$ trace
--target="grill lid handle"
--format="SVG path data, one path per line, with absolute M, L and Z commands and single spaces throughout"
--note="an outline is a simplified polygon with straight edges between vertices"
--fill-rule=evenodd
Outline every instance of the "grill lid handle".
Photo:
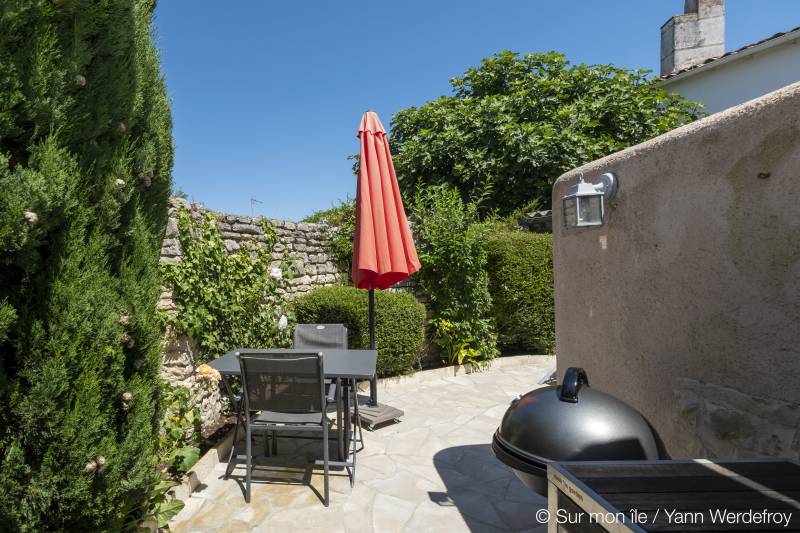
M 566 370 L 562 385 L 559 400 L 571 403 L 578 403 L 578 392 L 582 386 L 589 386 L 588 376 L 586 372 L 583 368 L 571 367 Z

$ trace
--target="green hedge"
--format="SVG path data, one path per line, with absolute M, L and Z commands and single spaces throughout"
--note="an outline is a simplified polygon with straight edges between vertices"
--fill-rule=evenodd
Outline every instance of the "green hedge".
M 493 302 L 494 315 L 499 336 L 501 348 L 552 353 L 555 338 L 554 327 L 553 271 L 552 260 L 552 235 L 501 230 L 493 233 L 488 242 L 489 257 L 488 262 L 489 284 Z
M 425 309 L 412 294 L 400 292 L 375 291 L 376 311 L 376 340 L 379 356 L 377 366 L 377 375 L 386 376 L 407 373 L 418 367 L 418 359 L 423 350 Z M 369 348 L 368 307 L 368 294 L 366 290 L 343 286 L 320 287 L 294 301 L 295 312 L 298 323 L 344 323 L 348 329 L 350 348 Z

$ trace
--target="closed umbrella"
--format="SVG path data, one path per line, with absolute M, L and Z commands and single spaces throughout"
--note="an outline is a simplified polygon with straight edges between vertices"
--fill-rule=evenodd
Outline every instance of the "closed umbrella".
M 352 268 L 352 280 L 356 287 L 369 290 L 369 310 L 370 348 L 375 350 L 375 318 L 374 289 L 385 289 L 404 279 L 418 270 L 420 265 L 405 213 L 393 165 L 385 130 L 376 113 L 368 110 L 362 117 L 358 133 L 360 141 L 360 156 L 356 200 L 356 216 Z M 374 379 L 371 385 L 371 403 L 377 406 L 377 388 Z

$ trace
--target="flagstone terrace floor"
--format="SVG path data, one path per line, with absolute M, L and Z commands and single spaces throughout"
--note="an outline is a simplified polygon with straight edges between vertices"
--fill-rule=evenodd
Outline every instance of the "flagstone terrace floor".
M 418 373 L 414 376 L 380 385 L 380 400 L 405 411 L 402 422 L 364 433 L 365 447 L 357 456 L 357 480 L 352 490 L 345 472 L 332 472 L 330 507 L 325 508 L 318 496 L 322 489 L 321 468 L 311 472 L 304 462 L 320 453 L 318 441 L 280 439 L 277 457 L 260 457 L 254 476 L 251 504 L 245 504 L 243 496 L 243 467 L 237 467 L 229 480 L 222 480 L 225 463 L 218 465 L 217 470 L 186 502 L 186 506 L 171 524 L 175 532 L 295 532 L 300 531 L 376 533 L 401 532 L 545 532 L 547 527 L 536 522 L 535 511 L 546 507 L 546 500 L 527 489 L 491 452 L 491 438 L 512 398 L 535 387 L 542 376 L 556 364 L 550 356 L 518 356 L 501 358 L 488 371 L 454 375 L 441 370 Z M 254 449 L 263 454 L 263 441 L 255 441 Z

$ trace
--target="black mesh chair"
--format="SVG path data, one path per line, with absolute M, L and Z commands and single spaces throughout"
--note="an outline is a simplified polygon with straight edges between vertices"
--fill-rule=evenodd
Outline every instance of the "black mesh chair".
M 333 349 L 348 349 L 348 329 L 342 324 L 297 324 L 294 331 L 293 346 L 296 349 L 322 349 L 326 348 Z
M 329 447 L 328 438 L 330 421 L 327 416 L 327 406 L 336 400 L 325 394 L 323 361 L 322 354 L 317 352 L 297 353 L 264 352 L 253 353 L 242 351 L 237 354 L 241 367 L 243 402 L 243 416 L 246 435 L 246 478 L 245 501 L 250 503 L 252 463 L 252 432 L 257 431 L 273 432 L 288 431 L 313 431 L 322 433 L 323 460 L 314 462 L 322 465 L 324 473 L 324 493 L 323 502 L 326 507 L 329 503 Z
M 348 328 L 343 324 L 296 324 L 293 339 L 293 349 L 311 349 L 315 350 L 334 349 L 348 349 Z M 354 395 L 354 416 L 356 427 L 356 440 L 363 446 L 363 436 L 358 408 L 357 395 Z M 337 427 L 341 428 L 341 419 L 337 416 Z M 357 384 L 353 380 L 352 385 L 354 391 L 357 391 Z

